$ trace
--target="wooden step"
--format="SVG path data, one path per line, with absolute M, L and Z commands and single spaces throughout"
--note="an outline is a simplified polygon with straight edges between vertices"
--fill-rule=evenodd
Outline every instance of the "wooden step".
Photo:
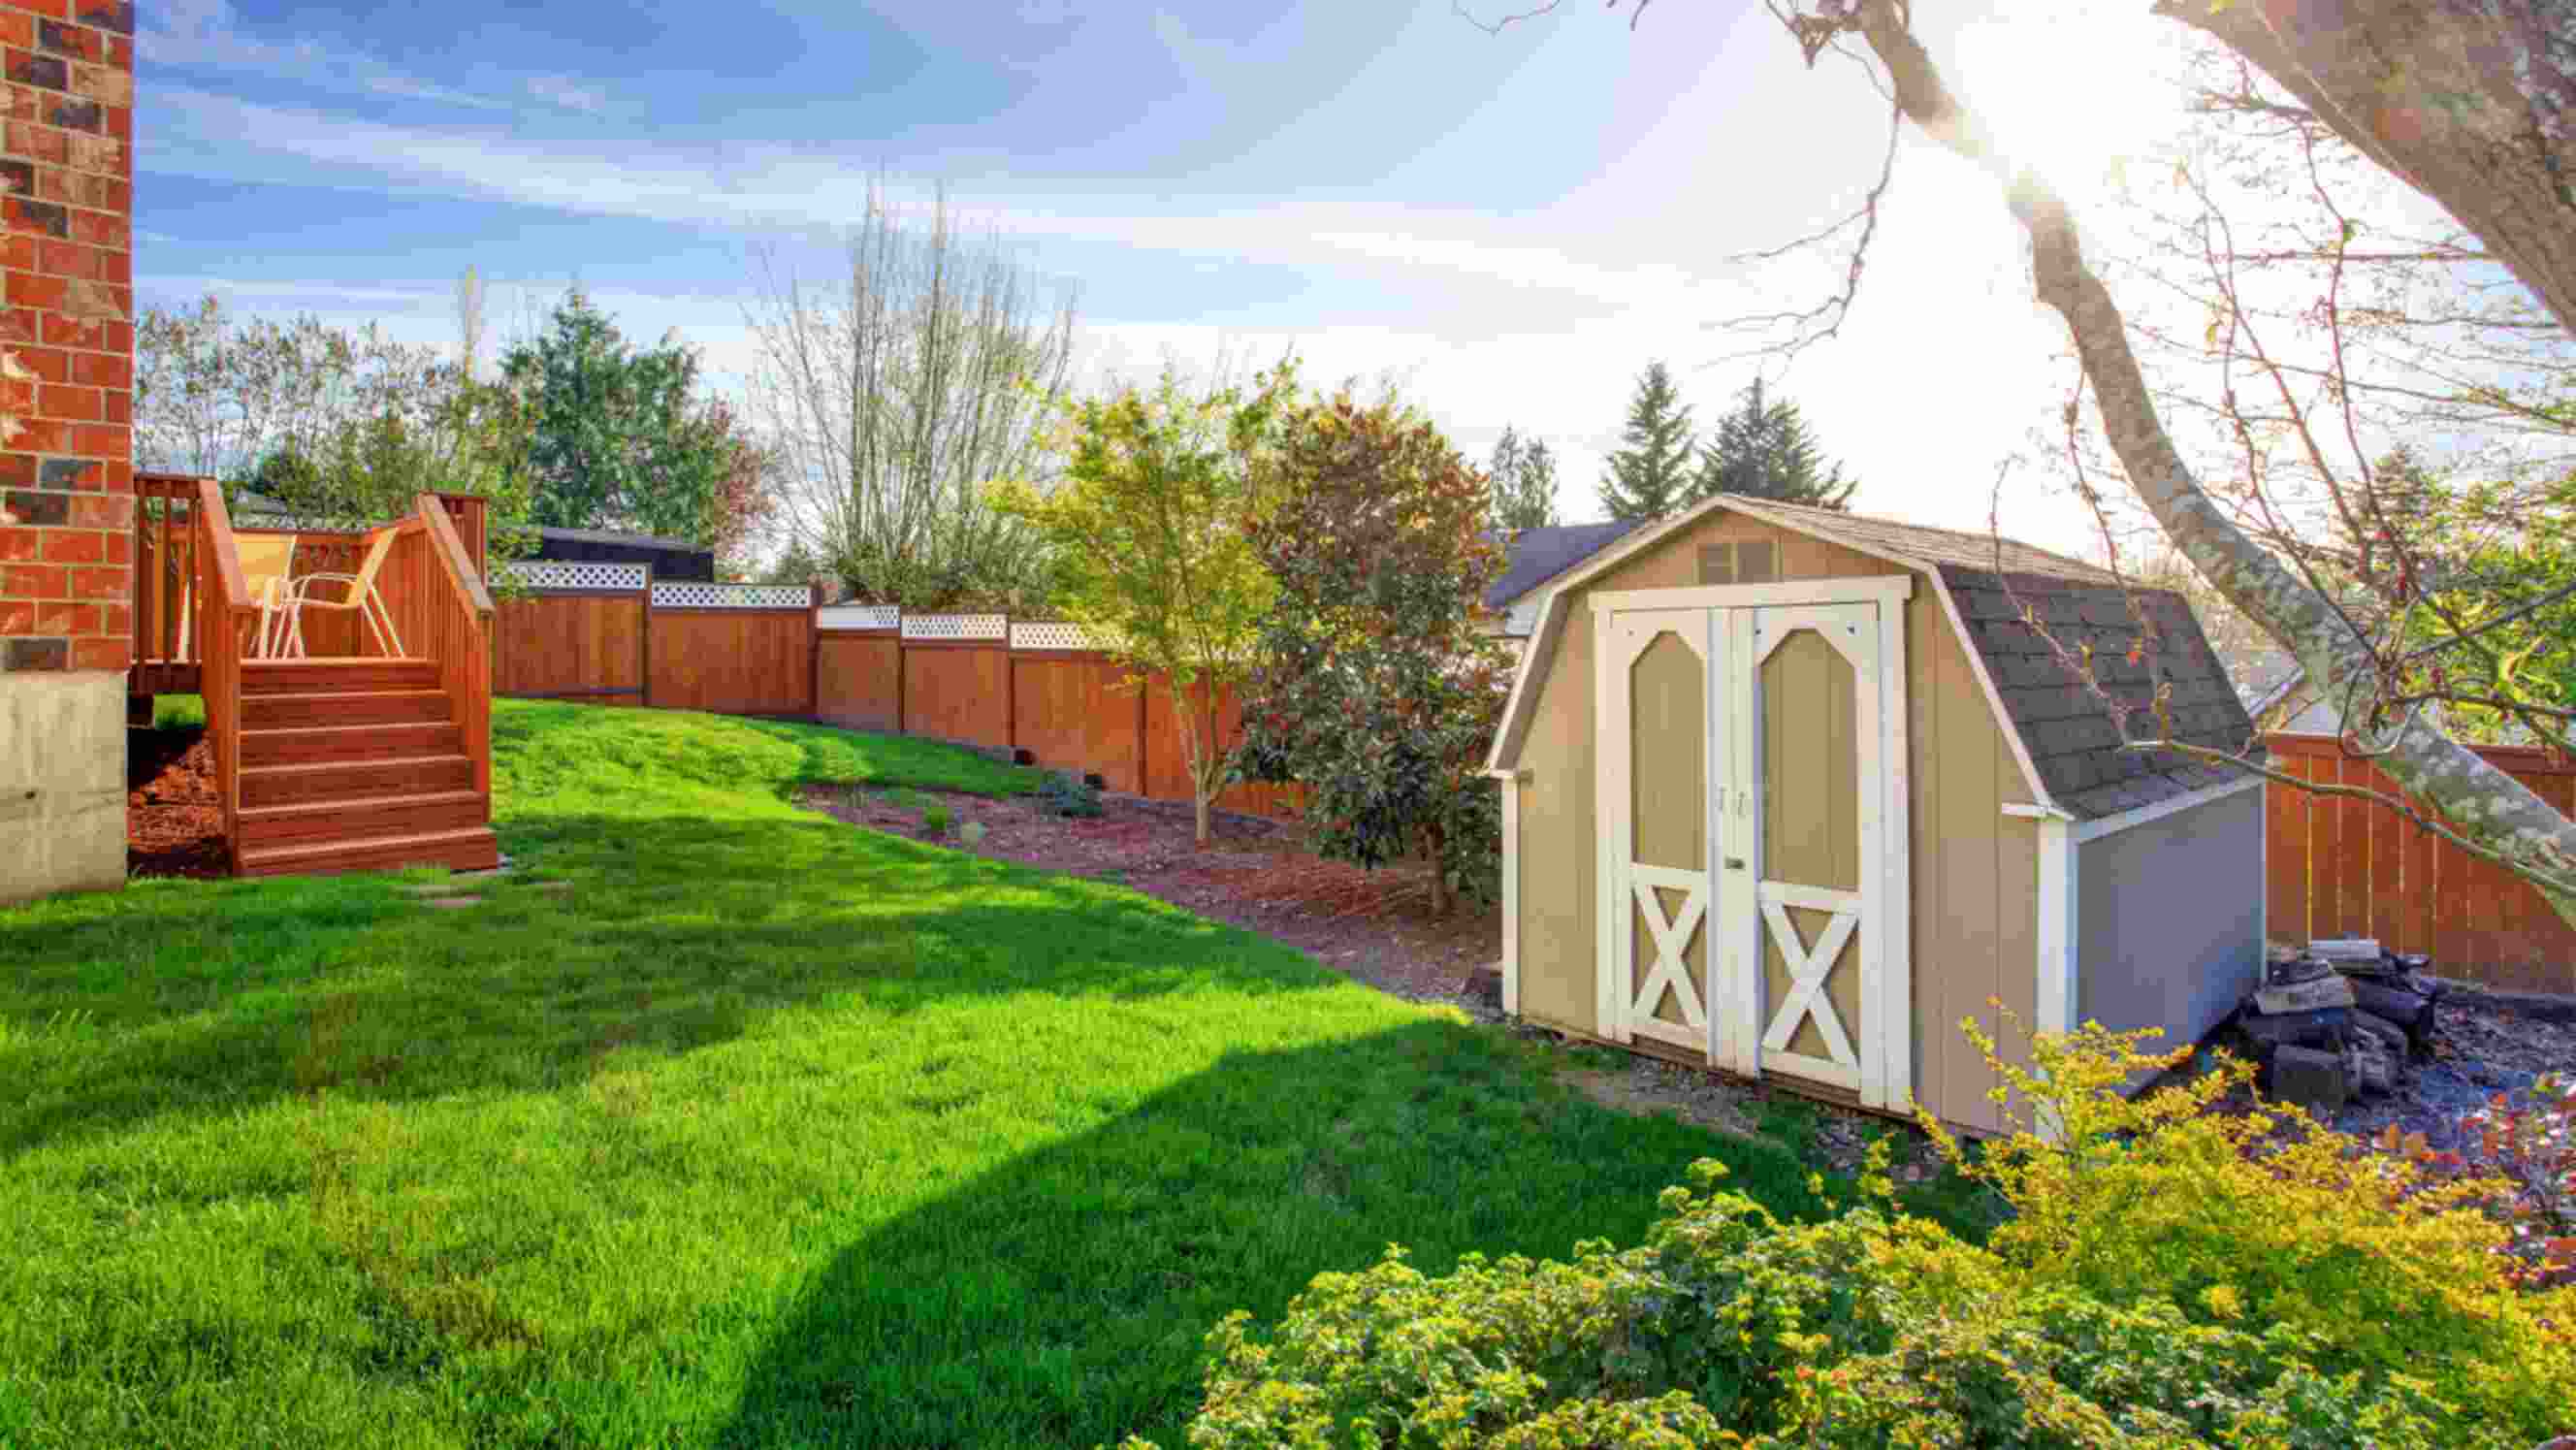
M 242 762 L 245 770 L 268 766 L 462 754 L 464 743 L 461 727 L 451 721 L 440 723 L 381 724 L 246 730 L 242 736 Z
M 243 695 L 303 694 L 430 690 L 442 687 L 437 663 L 423 658 L 323 658 L 312 659 L 244 661 L 242 672 Z
M 306 842 L 430 834 L 489 825 L 488 801 L 481 792 L 464 790 L 303 802 L 244 808 L 238 812 L 238 843 L 241 851 Z
M 442 689 L 319 693 L 246 695 L 240 704 L 244 730 L 440 722 L 452 718 L 451 701 Z
M 460 753 L 246 766 L 240 776 L 240 803 L 247 808 L 376 796 L 433 794 L 473 788 L 472 761 Z
M 497 867 L 501 859 L 496 837 L 487 827 L 389 834 L 241 850 L 238 859 L 238 875 L 251 876 L 333 873 L 368 870 L 388 870 L 417 865 L 443 866 L 456 870 L 482 870 Z

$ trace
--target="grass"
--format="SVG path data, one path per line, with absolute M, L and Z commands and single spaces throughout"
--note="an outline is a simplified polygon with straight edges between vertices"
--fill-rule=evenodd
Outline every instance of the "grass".
M 157 882 L 0 913 L 0 1393 L 0 1445 L 449 1446 L 1091 1445 L 1134 1429 L 1177 1444 L 1207 1327 L 1235 1307 L 1272 1317 L 1318 1271 L 1361 1267 L 1398 1240 L 1435 1272 L 1466 1250 L 1562 1255 L 1585 1237 L 1634 1240 L 1693 1158 L 1723 1157 L 1746 1188 L 1787 1212 L 1812 1211 L 1804 1167 L 1781 1149 L 1600 1109 L 1556 1085 L 1536 1048 L 1343 981 L 1285 948 L 1133 894 L 842 826 L 788 802 L 812 781 L 993 793 L 1026 790 L 1035 774 L 927 743 L 674 713 L 508 702 L 496 708 L 497 822 L 520 871 L 466 911 L 435 910 L 404 890 L 436 873 L 262 882 Z

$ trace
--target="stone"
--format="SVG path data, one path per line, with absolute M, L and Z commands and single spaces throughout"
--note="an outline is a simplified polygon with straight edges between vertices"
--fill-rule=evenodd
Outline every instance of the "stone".
M 2354 991 L 2348 980 L 2339 974 L 2329 974 L 2310 981 L 2260 988 L 2253 995 L 2258 1010 L 2268 1015 L 2352 1006 L 2356 1000 Z
M 2299 1105 L 2319 1114 L 2341 1110 L 2352 1097 L 2352 1083 L 2344 1054 L 2285 1045 L 2274 1054 L 2270 1069 L 2272 1097 Z
M 449 896 L 425 898 L 424 904 L 437 909 L 465 909 L 483 904 L 484 897 L 469 896 Z
M 2276 1014 L 2259 1014 L 2249 1009 L 2238 1017 L 2237 1027 L 2263 1056 L 2284 1046 L 2325 1047 L 2338 1044 L 2347 1029 L 2350 1009 L 2328 1008 L 2313 1011 Z
M 2403 1057 L 2410 1049 L 2410 1038 L 2407 1029 L 2365 1009 L 2356 1008 L 2351 1015 L 2351 1022 L 2362 1034 L 2378 1039 L 2389 1052 Z

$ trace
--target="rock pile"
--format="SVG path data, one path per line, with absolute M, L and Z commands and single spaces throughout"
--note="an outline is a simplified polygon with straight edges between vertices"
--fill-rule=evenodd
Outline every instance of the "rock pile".
M 2249 1055 L 2262 1065 L 2259 1084 L 2268 1095 L 2331 1114 L 2361 1095 L 2397 1092 L 2410 1063 L 2430 1059 L 2442 986 L 2428 976 L 2429 958 L 2388 952 L 2375 940 L 2316 940 L 2301 952 L 2268 961 L 2263 983 L 2239 1007 L 2230 1026 Z

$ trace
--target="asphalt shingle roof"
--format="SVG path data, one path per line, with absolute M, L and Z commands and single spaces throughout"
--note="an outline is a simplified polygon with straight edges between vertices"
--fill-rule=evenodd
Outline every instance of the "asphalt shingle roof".
M 2018 733 L 2050 798 L 2079 818 L 2098 818 L 2241 778 L 2242 772 L 2175 752 L 2128 750 L 2123 741 L 2165 737 L 2166 728 L 2151 710 L 2159 685 L 2165 686 L 2171 740 L 2220 752 L 2263 754 L 2247 709 L 2184 597 L 2172 591 L 2085 582 L 2061 576 L 1984 570 L 1943 563 L 1939 571 L 1951 592 L 1971 648 L 1983 658 L 2011 727 Z M 2089 648 L 2095 681 L 2129 715 L 2124 728 L 2118 712 L 2090 691 L 2050 644 L 2080 656 Z M 2128 656 L 2144 635 L 2152 638 L 2135 663 Z M 2026 606 L 2047 636 L 2022 618 Z
M 1484 594 L 1485 607 L 1497 610 L 1570 569 L 1638 527 L 1636 522 L 1614 522 L 1551 526 L 1524 530 L 1508 542 L 1506 571 Z

